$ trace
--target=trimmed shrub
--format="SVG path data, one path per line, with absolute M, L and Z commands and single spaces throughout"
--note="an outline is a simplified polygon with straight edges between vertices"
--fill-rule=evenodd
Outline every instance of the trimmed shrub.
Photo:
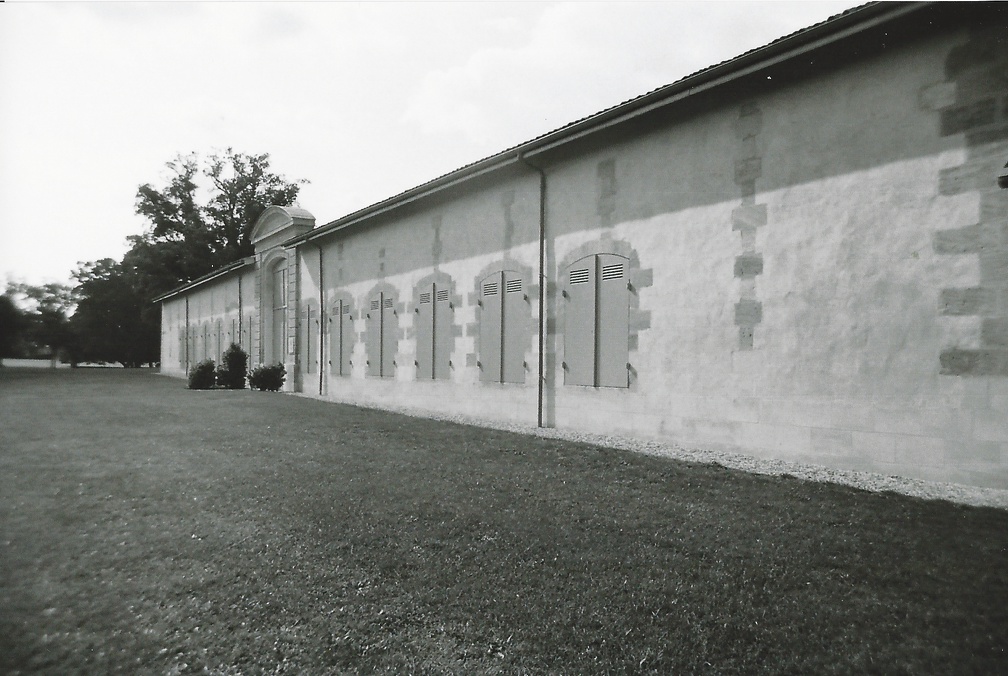
M 188 389 L 200 390 L 213 389 L 215 381 L 215 363 L 211 358 L 198 363 L 191 368 L 188 378 Z
M 277 364 L 275 365 L 261 365 L 252 370 L 249 375 L 249 383 L 251 388 L 263 391 L 279 391 L 282 387 L 285 380 L 286 372 L 285 368 L 283 364 Z
M 216 372 L 216 380 L 219 387 L 230 389 L 243 389 L 245 385 L 248 361 L 248 356 L 239 345 L 232 343 L 222 355 L 222 362 Z

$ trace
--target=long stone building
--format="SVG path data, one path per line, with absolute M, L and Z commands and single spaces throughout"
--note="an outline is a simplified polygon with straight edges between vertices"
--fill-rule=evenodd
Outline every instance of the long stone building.
M 1008 155 L 1008 8 L 999 4 L 882 4 L 863 6 L 320 226 L 303 208 L 269 207 L 253 228 L 254 255 L 163 296 L 161 370 L 182 377 L 193 364 L 239 342 L 257 363 L 285 363 L 289 389 L 334 401 L 410 407 L 535 424 L 669 440 L 676 443 L 843 468 L 1001 488 L 1008 488 L 1008 192 L 997 185 Z

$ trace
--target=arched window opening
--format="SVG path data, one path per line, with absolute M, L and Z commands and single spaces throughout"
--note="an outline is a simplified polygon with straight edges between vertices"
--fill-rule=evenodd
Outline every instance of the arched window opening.
M 450 379 L 451 364 L 450 360 L 453 346 L 454 333 L 453 328 L 454 310 L 452 302 L 452 284 L 450 280 L 446 277 L 421 282 L 415 292 L 416 301 L 414 325 L 416 340 L 416 354 L 417 380 L 443 380 Z
M 330 374 L 346 377 L 351 376 L 352 362 L 352 355 L 356 339 L 354 328 L 354 313 L 352 303 L 349 298 L 339 298 L 333 302 L 328 320 L 328 333 L 330 342 L 329 353 Z
M 281 261 L 270 269 L 266 277 L 266 288 L 263 296 L 269 304 L 269 310 L 266 314 L 268 325 L 265 332 L 269 339 L 265 341 L 264 362 L 268 364 L 282 363 L 285 361 L 287 328 L 287 271 L 285 263 Z
M 395 359 L 398 348 L 398 319 L 396 315 L 394 293 L 391 287 L 383 286 L 372 291 L 367 298 L 366 325 L 366 344 L 368 375 L 376 377 L 391 378 L 395 375 Z
M 528 341 L 528 321 L 529 311 L 525 281 L 522 274 L 513 270 L 502 270 L 481 278 L 479 286 L 480 309 L 479 350 L 480 379 L 484 382 L 511 383 L 525 383 L 525 351 Z
M 629 324 L 628 259 L 618 255 L 602 253 L 584 257 L 571 264 L 565 271 L 565 283 L 566 315 L 564 354 L 565 384 L 599 387 L 629 387 Z

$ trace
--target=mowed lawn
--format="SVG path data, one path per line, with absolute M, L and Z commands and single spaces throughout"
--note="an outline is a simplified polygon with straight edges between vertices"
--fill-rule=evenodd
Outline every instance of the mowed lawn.
M 444 423 L 264 392 L 187 392 L 183 382 L 142 371 L 6 369 L 0 369 L 0 672 L 429 673 L 781 673 L 1004 673 L 1008 665 L 1008 511 L 968 507 L 689 464 L 597 447 Z

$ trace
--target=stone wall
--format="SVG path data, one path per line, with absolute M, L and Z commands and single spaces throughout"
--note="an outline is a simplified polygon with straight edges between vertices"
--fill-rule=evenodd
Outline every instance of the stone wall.
M 1001 29 L 937 32 L 837 61 L 838 66 L 789 71 L 701 97 L 677 116 L 657 114 L 534 158 L 545 173 L 545 193 L 532 167 L 498 171 L 281 253 L 261 252 L 254 285 L 261 360 L 266 294 L 261 271 L 280 255 L 288 267 L 287 339 L 298 349 L 286 353 L 290 388 L 334 400 L 464 414 L 643 437 L 835 467 L 1008 488 L 1008 192 L 995 188 L 996 171 L 1008 158 L 1008 41 Z M 571 289 L 570 264 L 594 256 L 614 256 L 626 285 L 619 326 L 626 326 L 626 364 L 607 364 L 609 374 L 626 367 L 627 379 L 616 386 L 565 385 L 566 350 L 594 350 L 595 364 L 607 354 L 600 346 L 603 295 L 594 300 L 595 326 L 578 314 L 585 337 L 572 338 Z M 480 351 L 480 280 L 508 269 L 522 285 L 521 318 L 527 328 L 523 382 L 486 382 Z M 450 292 L 450 370 L 420 379 L 421 293 L 436 284 Z M 392 300 L 394 366 L 380 378 L 368 364 L 381 357 L 366 315 L 377 292 Z M 337 298 L 355 313 L 347 374 L 331 369 L 327 313 Z M 218 304 L 190 292 L 190 317 L 217 316 Z

